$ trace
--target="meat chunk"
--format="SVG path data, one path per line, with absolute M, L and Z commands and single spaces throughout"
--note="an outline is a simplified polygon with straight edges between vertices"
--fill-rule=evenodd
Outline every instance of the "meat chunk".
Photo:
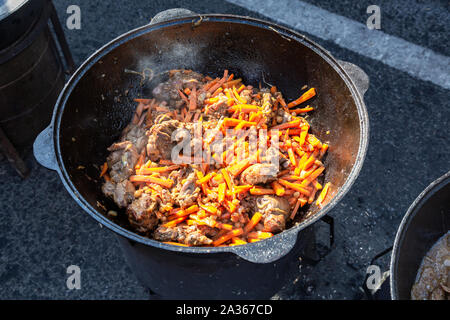
M 196 176 L 194 172 L 191 172 L 187 177 L 184 183 L 178 183 L 172 192 L 172 194 L 175 204 L 183 208 L 190 206 L 196 202 L 200 192 L 200 188 L 196 184 Z
M 252 184 L 250 185 L 263 184 L 268 183 L 276 180 L 278 171 L 278 166 L 273 164 L 265 163 L 257 164 L 252 165 L 242 172 L 240 180 L 242 184 Z
M 286 221 L 288 218 L 290 210 L 290 205 L 287 199 L 282 197 L 267 195 L 257 197 L 256 202 L 256 210 L 262 214 L 264 227 L 265 231 L 274 232 L 278 232 L 283 231 L 286 227 Z
M 149 194 L 144 193 L 137 199 L 136 199 L 128 206 L 127 211 L 128 219 L 131 225 L 139 232 L 145 233 L 146 232 L 152 231 L 159 221 L 156 215 L 158 208 L 157 202 L 153 201 Z
M 153 161 L 158 161 L 162 159 L 167 160 L 171 159 L 172 148 L 176 145 L 176 141 L 172 141 L 172 135 L 175 130 L 184 128 L 181 122 L 174 120 L 169 120 L 153 125 L 147 133 L 148 137 L 147 152 L 148 157 Z
M 129 141 L 122 141 L 124 142 L 115 143 L 107 149 L 112 152 L 107 159 L 108 167 L 111 168 L 110 172 L 110 176 L 113 182 L 117 183 L 121 182 L 125 180 L 132 175 L 134 171 L 134 167 L 139 157 L 136 147 Z
M 102 186 L 102 192 L 107 196 L 113 199 L 116 204 L 121 208 L 125 207 L 134 200 L 134 195 L 135 189 L 132 183 L 127 180 L 122 181 L 116 184 L 110 181 L 106 181 Z
M 145 134 L 146 131 L 143 126 L 139 126 L 132 123 L 131 123 L 122 131 L 121 141 L 128 141 L 132 143 L 135 147 L 138 153 L 140 154 L 144 147 L 146 146 L 148 138 Z
M 190 226 L 184 225 L 180 225 L 175 227 L 167 227 L 161 226 L 157 228 L 153 234 L 153 237 L 157 240 L 166 242 L 168 241 L 172 241 L 194 246 L 203 245 L 208 245 L 212 243 L 212 240 L 206 236 L 202 230 L 195 225 Z
M 198 86 L 201 82 L 203 77 L 199 74 L 190 70 L 172 70 L 169 75 L 170 77 L 168 81 L 161 83 L 153 89 L 152 93 L 155 99 L 159 101 L 166 101 L 171 108 L 179 109 L 184 103 L 179 94 L 178 90 L 182 91 L 186 88 L 192 89 Z

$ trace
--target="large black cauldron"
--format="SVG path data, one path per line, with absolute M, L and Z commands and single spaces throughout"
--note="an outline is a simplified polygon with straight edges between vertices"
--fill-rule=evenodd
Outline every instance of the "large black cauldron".
M 362 97 L 368 86 L 368 79 L 364 72 L 352 64 L 337 61 L 324 49 L 301 34 L 268 22 L 246 17 L 210 14 L 185 16 L 150 24 L 128 32 L 102 47 L 82 64 L 66 85 L 55 107 L 52 122 L 40 135 L 34 145 L 35 156 L 42 165 L 57 171 L 64 185 L 79 205 L 96 220 L 116 233 L 133 270 L 144 285 L 165 298 L 190 298 L 217 299 L 240 298 L 245 299 L 268 298 L 280 289 L 288 272 L 311 235 L 310 226 L 339 202 L 355 180 L 362 166 L 368 143 L 368 116 Z M 224 69 L 241 76 L 246 84 L 256 85 L 262 80 L 276 85 L 289 100 L 297 97 L 302 86 L 307 84 L 318 89 L 317 109 L 309 120 L 314 133 L 331 146 L 325 162 L 327 179 L 333 186 L 322 208 L 311 206 L 312 216 L 271 239 L 241 246 L 210 248 L 172 246 L 143 237 L 131 231 L 125 219 L 110 220 L 97 202 L 105 203 L 108 208 L 115 206 L 101 193 L 98 170 L 92 166 L 103 163 L 107 155 L 106 148 L 117 139 L 124 126 L 130 122 L 135 106 L 132 99 L 147 93 L 141 86 L 141 77 L 123 70 L 143 70 L 147 66 L 157 74 L 173 69 L 186 68 L 214 76 L 222 74 Z M 80 170 L 80 165 L 87 169 Z
M 415 282 L 418 270 L 423 259 L 426 254 L 437 241 L 440 238 L 450 230 L 450 171 L 429 185 L 416 199 L 411 205 L 401 222 L 395 240 L 391 258 L 390 273 L 390 279 L 391 297 L 395 300 L 407 300 L 411 298 L 411 290 L 412 286 Z

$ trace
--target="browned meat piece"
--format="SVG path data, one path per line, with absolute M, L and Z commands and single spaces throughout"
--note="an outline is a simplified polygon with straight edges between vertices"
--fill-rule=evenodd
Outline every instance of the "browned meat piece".
M 240 97 L 246 100 L 247 102 L 245 103 L 250 103 L 252 100 L 252 90 L 246 89 L 243 90 L 239 93 Z
M 254 164 L 252 165 L 242 172 L 240 180 L 241 180 L 241 184 L 252 184 L 250 185 L 263 184 L 268 183 L 276 180 L 278 171 L 278 166 L 273 164 L 265 163 L 260 164 Z
M 284 230 L 286 226 L 286 221 L 288 218 L 290 210 L 290 205 L 286 198 L 282 197 L 267 195 L 257 197 L 256 202 L 256 210 L 262 214 L 263 218 L 263 222 L 265 231 L 274 232 L 279 232 Z
M 172 141 L 172 135 L 175 130 L 183 128 L 183 124 L 176 120 L 169 120 L 153 125 L 147 133 L 148 137 L 147 152 L 148 157 L 153 161 L 158 161 L 162 159 L 167 160 L 171 159 L 172 148 L 176 145 L 177 141 Z
M 153 237 L 157 240 L 166 242 L 168 241 L 172 241 L 194 246 L 203 245 L 208 245 L 212 243 L 212 240 L 205 235 L 198 227 L 194 225 L 190 226 L 184 225 L 180 225 L 175 227 L 165 227 L 161 226 L 157 228 L 153 234 Z
M 136 199 L 128 206 L 127 211 L 129 221 L 132 226 L 139 232 L 148 232 L 153 230 L 158 223 L 158 219 L 156 213 L 158 206 L 157 202 L 153 201 L 149 194 L 144 193 L 137 199 Z
M 170 77 L 168 81 L 160 83 L 159 85 L 154 88 L 152 93 L 156 100 L 161 101 L 166 101 L 170 107 L 179 109 L 184 103 L 179 94 L 178 90 L 182 91 L 186 88 L 192 89 L 198 86 L 201 82 L 203 77 L 199 74 L 195 72 L 188 70 L 175 70 L 170 73 Z
M 411 298 L 414 300 L 444 300 L 448 298 L 450 289 L 447 284 L 450 284 L 450 232 L 439 239 L 426 254 L 418 271 L 416 281 L 412 287 L 411 294 Z
M 207 118 L 208 120 L 213 119 L 219 119 L 227 116 L 229 107 L 227 103 L 227 99 L 222 99 L 217 102 L 210 105 L 208 112 Z
M 143 126 L 138 126 L 132 123 L 130 123 L 124 130 L 121 137 L 121 141 L 128 141 L 132 143 L 136 148 L 137 152 L 140 154 L 144 147 L 146 146 L 148 138 L 145 134 L 146 131 Z
M 172 192 L 172 196 L 176 205 L 180 206 L 181 208 L 185 208 L 195 203 L 196 202 L 200 192 L 200 188 L 196 184 L 196 176 L 194 172 L 193 172 L 188 175 L 184 184 L 178 183 Z
M 138 153 L 135 146 L 129 141 L 122 141 L 124 142 L 114 143 L 110 148 L 109 146 L 108 151 L 112 151 L 107 159 L 108 167 L 111 168 L 110 172 L 110 176 L 113 182 L 117 183 L 125 180 L 133 174 L 135 165 L 139 157 Z
M 273 111 L 273 103 L 275 99 L 271 94 L 270 92 L 264 92 L 262 95 L 262 111 L 266 118 L 267 118 L 267 122 L 265 123 L 271 124 L 274 117 L 276 117 L 276 112 Z
M 130 181 L 125 180 L 116 184 L 110 181 L 106 181 L 102 187 L 102 192 L 107 196 L 113 199 L 116 204 L 123 209 L 125 207 L 134 200 L 134 195 L 135 189 L 133 185 Z

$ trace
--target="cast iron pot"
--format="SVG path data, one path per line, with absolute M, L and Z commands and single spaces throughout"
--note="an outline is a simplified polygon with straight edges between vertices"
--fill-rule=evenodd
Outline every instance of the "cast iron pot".
M 144 285 L 164 298 L 241 299 L 269 298 L 281 288 L 285 277 L 311 235 L 311 226 L 341 200 L 355 180 L 362 166 L 368 143 L 368 117 L 362 96 L 368 88 L 368 77 L 362 70 L 350 63 L 337 61 L 324 49 L 301 34 L 277 25 L 256 19 L 230 15 L 210 14 L 201 16 L 181 10 L 174 9 L 159 15 L 151 23 L 124 34 L 101 48 L 85 61 L 67 83 L 56 104 L 50 126 L 39 135 L 34 144 L 35 157 L 43 166 L 57 171 L 65 187 L 79 205 L 96 220 L 117 234 L 128 261 L 135 274 Z M 106 217 L 106 211 L 116 206 L 101 193 L 98 168 L 92 166 L 104 163 L 107 153 L 106 148 L 117 139 L 121 131 L 130 121 L 135 109 L 134 97 L 147 96 L 149 84 L 142 87 L 142 77 L 124 70 L 142 70 L 150 67 L 156 75 L 175 69 L 186 68 L 213 76 L 222 75 L 224 68 L 244 79 L 244 83 L 256 86 L 262 80 L 277 86 L 289 100 L 298 97 L 300 88 L 306 84 L 319 90 L 314 104 L 319 107 L 309 119 L 313 132 L 330 145 L 329 153 L 325 161 L 326 170 L 325 179 L 333 184 L 323 208 L 310 206 L 311 215 L 287 230 L 267 240 L 241 246 L 211 248 L 174 246 L 149 239 L 131 231 L 123 213 L 114 220 Z
M 431 183 L 416 199 L 409 208 L 400 225 L 396 236 L 392 253 L 390 269 L 390 279 L 391 297 L 395 300 L 406 300 L 411 299 L 411 290 L 416 278 L 417 273 L 421 263 L 425 255 L 436 242 L 440 238 L 450 230 L 450 171 L 443 176 Z

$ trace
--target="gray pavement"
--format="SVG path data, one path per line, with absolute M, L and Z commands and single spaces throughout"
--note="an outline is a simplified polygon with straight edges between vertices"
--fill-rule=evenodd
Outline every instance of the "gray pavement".
M 374 60 L 341 47 L 331 41 L 307 34 L 338 58 L 357 64 L 370 76 L 370 87 L 365 96 L 370 120 L 370 140 L 368 154 L 359 178 L 344 199 L 331 211 L 336 223 L 336 244 L 332 252 L 313 268 L 307 268 L 286 284 L 285 288 L 276 295 L 275 299 L 358 299 L 362 297 L 359 287 L 364 279 L 366 267 L 373 256 L 392 244 L 399 223 L 411 202 L 427 185 L 450 169 L 450 151 L 449 142 L 450 114 L 449 91 L 441 87 L 390 67 L 381 60 Z M 32 169 L 30 177 L 23 182 L 3 159 L 0 164 L 0 299 L 148 299 L 147 295 L 126 264 L 114 235 L 97 223 L 78 207 L 63 187 L 57 174 L 40 167 L 31 155 L 26 160 Z M 65 22 L 67 5 L 79 4 L 82 11 L 82 30 L 65 30 L 76 63 L 79 64 L 98 48 L 122 33 L 146 23 L 158 12 L 165 9 L 182 6 L 199 13 L 230 13 L 269 19 L 246 9 L 221 1 L 91 1 L 59 0 L 55 3 L 60 19 Z M 396 36 L 444 55 L 448 55 L 449 22 L 448 2 L 442 1 L 428 1 L 426 5 L 418 1 L 382 1 L 379 5 L 387 11 L 382 17 L 382 31 Z M 304 1 L 364 24 L 366 17 L 366 1 L 310 1 Z M 68 290 L 66 286 L 66 267 L 72 264 L 79 265 L 82 271 L 82 290 Z M 325 235 L 324 225 L 318 223 L 320 234 Z M 386 258 L 380 262 L 383 270 L 388 267 Z M 304 32 L 299 26 L 296 31 Z

